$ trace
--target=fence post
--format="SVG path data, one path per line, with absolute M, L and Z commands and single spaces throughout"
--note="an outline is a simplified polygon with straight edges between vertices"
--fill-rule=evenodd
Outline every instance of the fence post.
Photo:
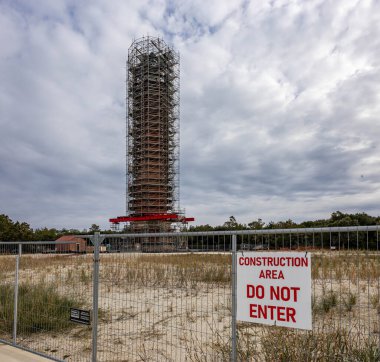
M 232 339 L 231 362 L 237 362 L 237 336 L 236 315 L 237 311 L 236 300 L 237 276 L 236 270 L 237 266 L 237 254 L 236 256 L 237 248 L 237 237 L 235 233 L 232 236 L 232 312 L 231 310 L 232 318 L 231 324 L 232 334 Z
M 98 306 L 99 284 L 99 260 L 100 238 L 100 232 L 95 232 L 93 237 L 94 251 L 93 277 L 93 304 L 92 337 L 92 362 L 97 362 L 97 348 L 98 326 Z
M 17 331 L 18 311 L 18 300 L 19 280 L 19 262 L 21 254 L 21 250 L 22 246 L 21 244 L 18 244 L 18 251 L 16 257 L 16 268 L 15 272 L 14 293 L 14 305 L 13 326 L 13 345 L 17 345 Z

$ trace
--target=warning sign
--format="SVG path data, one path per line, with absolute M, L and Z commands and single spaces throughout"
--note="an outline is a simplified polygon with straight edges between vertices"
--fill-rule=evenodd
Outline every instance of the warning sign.
M 90 325 L 91 323 L 91 312 L 88 310 L 83 310 L 75 308 L 70 308 L 70 321 L 82 324 L 85 324 Z
M 301 252 L 238 252 L 237 257 L 237 320 L 272 325 L 311 330 L 312 326 L 311 295 L 311 260 L 310 253 Z

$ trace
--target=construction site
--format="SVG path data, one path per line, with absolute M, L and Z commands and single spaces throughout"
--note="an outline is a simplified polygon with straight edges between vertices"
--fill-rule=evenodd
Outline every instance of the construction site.
M 6 229 L 9 240 L 0 240 L 0 361 L 11 361 L 15 354 L 11 347 L 30 352 L 39 357 L 62 362 L 163 361 L 231 361 L 296 362 L 301 361 L 380 362 L 380 226 L 377 219 L 364 224 L 337 211 L 325 227 L 322 220 L 302 225 L 288 221 L 266 226 L 260 219 L 240 229 L 236 221 L 218 230 L 185 230 L 188 222 L 195 221 L 180 208 L 179 136 L 180 112 L 180 55 L 160 38 L 144 37 L 134 41 L 129 49 L 127 65 L 126 166 L 126 214 L 109 219 L 117 233 L 101 233 L 95 228 L 87 235 L 64 235 L 54 241 L 30 239 L 28 232 L 22 232 L 29 240 L 17 239 Z M 23 362 L 32 358 L 25 354 L 20 357 Z
M 194 218 L 185 218 L 184 211 L 180 211 L 179 188 L 179 130 L 180 108 L 180 58 L 178 53 L 161 39 L 149 36 L 135 40 L 129 48 L 127 66 L 127 134 L 126 195 L 126 216 L 119 216 L 110 220 L 114 230 L 119 228 L 120 223 L 126 223 L 129 233 L 146 233 L 171 232 L 180 229 Z M 165 245 L 164 249 L 170 249 L 168 241 L 161 238 L 150 237 L 145 239 L 145 243 Z

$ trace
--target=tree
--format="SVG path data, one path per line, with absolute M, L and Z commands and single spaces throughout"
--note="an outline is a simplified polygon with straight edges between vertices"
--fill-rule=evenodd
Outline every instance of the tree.
M 7 241 L 29 240 L 33 240 L 33 231 L 27 223 L 23 222 L 22 223 L 18 222 L 14 223 L 7 215 L 2 214 L 0 217 L 0 240 Z
M 258 219 L 253 221 L 249 223 L 248 222 L 248 227 L 253 230 L 258 230 L 263 229 L 263 228 L 265 224 L 262 220 L 263 219 L 259 218 Z
M 34 235 L 34 240 L 45 241 L 49 241 L 58 239 L 58 238 L 61 234 L 55 228 L 49 229 L 45 227 L 46 228 L 36 229 L 35 228 Z
M 13 239 L 14 229 L 13 223 L 11 219 L 6 215 L 2 214 L 1 216 L 0 214 L 0 240 L 4 240 L 3 241 L 7 240 L 11 240 Z
M 92 224 L 89 230 L 90 233 L 99 232 L 101 231 L 99 225 L 93 224 Z

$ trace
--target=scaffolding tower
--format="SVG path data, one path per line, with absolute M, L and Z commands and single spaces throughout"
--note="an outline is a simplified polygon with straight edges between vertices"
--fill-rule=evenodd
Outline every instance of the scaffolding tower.
M 129 222 L 131 232 L 167 232 L 173 229 L 173 223 L 193 221 L 193 218 L 185 218 L 179 207 L 179 150 L 180 80 L 179 54 L 170 46 L 165 43 L 162 39 L 148 36 L 133 41 L 128 53 L 127 70 L 127 203 L 126 207 L 128 216 L 110 219 L 111 223 Z

